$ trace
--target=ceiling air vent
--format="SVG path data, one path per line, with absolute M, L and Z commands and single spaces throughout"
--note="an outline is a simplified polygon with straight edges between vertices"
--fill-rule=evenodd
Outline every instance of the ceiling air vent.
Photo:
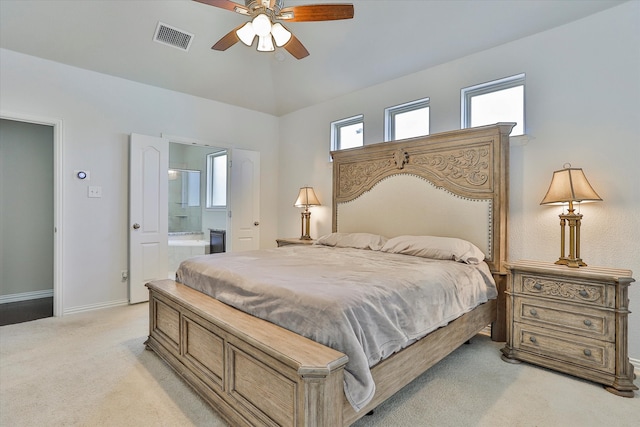
M 194 35 L 160 22 L 158 23 L 153 40 L 156 42 L 173 47 L 177 48 L 184 51 L 188 51 L 193 40 Z

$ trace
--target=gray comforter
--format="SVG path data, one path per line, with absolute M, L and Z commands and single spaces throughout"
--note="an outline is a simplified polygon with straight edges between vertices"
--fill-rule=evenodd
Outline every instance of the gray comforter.
M 346 354 L 349 359 L 345 371 L 345 396 L 357 411 L 371 400 L 375 392 L 375 385 L 369 368 L 390 355 L 497 295 L 494 282 L 486 264 L 470 265 L 452 261 L 439 261 L 411 256 L 360 249 L 314 246 L 291 246 L 266 250 L 200 256 L 183 262 L 177 272 L 178 281 L 243 311 L 281 326 Z

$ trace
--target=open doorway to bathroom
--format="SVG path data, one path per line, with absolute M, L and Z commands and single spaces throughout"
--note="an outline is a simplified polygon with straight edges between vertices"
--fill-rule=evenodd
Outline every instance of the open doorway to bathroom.
M 54 126 L 6 119 L 0 120 L 0 326 L 54 316 Z
M 182 261 L 188 258 L 209 253 L 211 249 L 211 235 L 224 233 L 227 227 L 226 184 L 227 172 L 226 149 L 201 145 L 170 142 L 169 146 L 168 225 L 168 278 L 175 278 L 175 272 Z M 224 178 L 224 203 L 219 202 L 221 198 L 219 193 L 216 195 L 211 182 L 217 175 L 219 183 Z M 219 246 L 213 245 L 215 252 Z

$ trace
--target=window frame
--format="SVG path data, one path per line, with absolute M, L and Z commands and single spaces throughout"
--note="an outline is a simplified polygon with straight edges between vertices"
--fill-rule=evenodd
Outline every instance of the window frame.
M 428 113 L 429 121 L 427 134 L 413 136 L 416 137 L 430 135 L 430 126 L 431 122 L 430 115 L 431 112 L 430 107 L 430 97 L 420 99 L 416 100 L 390 107 L 385 108 L 384 113 L 384 141 L 387 142 L 396 140 L 395 135 L 396 128 L 395 123 L 395 117 L 400 114 L 425 108 L 428 108 Z
M 205 204 L 205 209 L 212 210 L 227 209 L 228 183 L 228 150 L 222 150 L 217 152 L 206 154 L 206 181 Z M 213 198 L 213 190 L 214 186 L 212 184 L 214 173 L 215 158 L 225 156 L 227 160 L 225 163 L 225 204 L 221 205 L 215 205 L 211 203 Z
M 522 109 L 523 115 L 522 134 L 511 136 L 517 136 L 526 135 L 526 74 L 523 73 L 515 75 L 491 81 L 475 85 L 461 89 L 461 129 L 471 128 L 471 99 L 476 96 L 495 92 L 520 86 L 523 86 L 523 104 Z
M 340 130 L 344 127 L 354 125 L 360 123 L 362 124 L 362 146 L 364 146 L 364 114 L 357 115 L 335 121 L 331 122 L 331 151 L 337 151 L 342 150 L 340 142 Z

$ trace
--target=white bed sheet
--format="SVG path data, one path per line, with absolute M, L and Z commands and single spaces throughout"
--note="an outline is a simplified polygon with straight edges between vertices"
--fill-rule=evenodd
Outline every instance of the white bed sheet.
M 390 355 L 497 295 L 495 284 L 487 264 L 470 265 L 453 261 L 441 261 L 369 250 L 312 245 L 308 246 L 289 246 L 267 250 L 207 255 L 185 260 L 176 272 L 178 281 L 238 309 L 281 326 L 346 354 L 350 358 L 345 368 L 345 395 L 355 409 L 359 410 L 374 397 L 375 385 L 369 368 Z

